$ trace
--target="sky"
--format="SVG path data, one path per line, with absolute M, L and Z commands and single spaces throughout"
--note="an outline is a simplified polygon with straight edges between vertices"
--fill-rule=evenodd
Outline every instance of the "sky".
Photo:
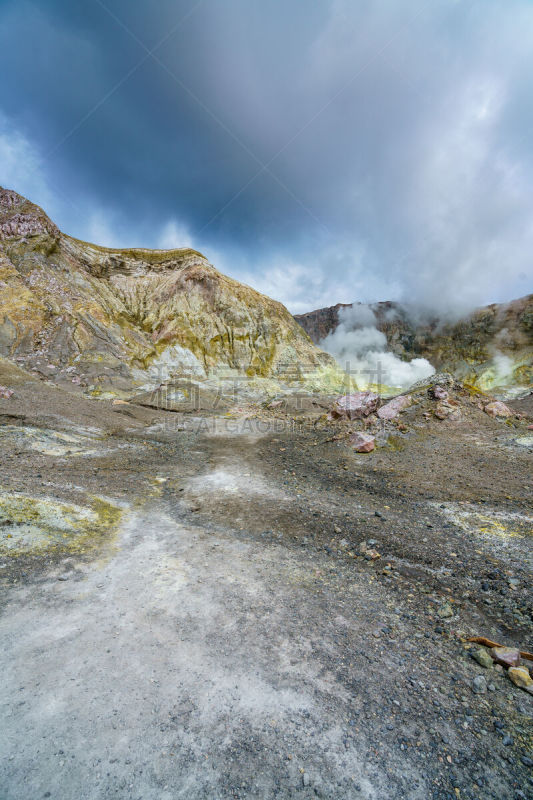
M 533 1 L 524 0 L 270 0 L 36 0 L 0 0 L 0 185 L 15 189 L 43 207 L 65 233 L 107 246 L 196 247 L 222 271 L 284 302 L 294 314 L 341 302 L 395 300 L 454 314 L 483 303 L 505 301 L 533 291 Z

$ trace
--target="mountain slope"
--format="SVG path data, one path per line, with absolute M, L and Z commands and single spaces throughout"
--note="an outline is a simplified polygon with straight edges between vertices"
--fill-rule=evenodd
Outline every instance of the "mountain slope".
M 175 376 L 191 375 L 203 379 L 224 374 L 238 377 L 290 379 L 334 361 L 315 347 L 283 305 L 218 272 L 201 253 L 191 249 L 165 250 L 130 249 L 114 250 L 79 241 L 60 232 L 44 211 L 13 191 L 0 189 L 0 354 L 61 383 L 78 385 L 92 392 L 129 392 L 140 387 L 147 388 Z

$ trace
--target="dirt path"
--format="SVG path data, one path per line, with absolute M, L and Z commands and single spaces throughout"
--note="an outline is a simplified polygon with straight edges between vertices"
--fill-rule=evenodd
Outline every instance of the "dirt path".
M 382 475 L 378 456 L 345 470 L 347 452 L 336 444 L 315 448 L 316 436 L 288 433 L 263 435 L 242 426 L 229 435 L 221 423 L 215 431 L 168 436 L 147 454 L 128 450 L 135 487 L 127 491 L 127 472 L 113 484 L 112 456 L 91 462 L 106 467 L 107 482 L 90 467 L 79 468 L 74 487 L 94 479 L 125 511 L 112 543 L 92 558 L 67 557 L 8 585 L 0 625 L 0 703 L 2 719 L 0 796 L 6 800 L 131 798 L 137 800 L 240 798 L 421 798 L 531 798 L 530 768 L 533 698 L 513 687 L 504 675 L 483 669 L 469 656 L 454 629 L 512 636 L 495 621 L 503 610 L 480 606 L 466 564 L 488 546 L 459 525 L 450 491 L 404 504 L 401 479 Z M 519 536 L 517 546 L 506 549 L 507 564 L 520 577 L 525 549 Z M 376 563 L 353 556 L 362 537 L 384 553 Z M 472 679 L 483 672 L 494 691 L 473 695 Z M 451 619 L 438 615 L 448 596 L 453 600 Z M 497 542 L 489 541 L 492 557 L 503 558 Z M 508 620 L 520 636 L 512 609 Z

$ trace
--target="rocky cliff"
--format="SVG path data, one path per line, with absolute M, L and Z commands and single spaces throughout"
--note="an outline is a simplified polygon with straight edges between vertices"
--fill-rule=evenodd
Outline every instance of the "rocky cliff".
M 163 250 L 132 249 L 114 250 L 79 241 L 60 232 L 44 211 L 13 191 L 0 189 L 0 355 L 17 361 L 23 367 L 55 381 L 96 395 L 128 393 L 160 384 L 170 378 L 188 376 L 203 380 L 223 375 L 257 379 L 300 380 L 305 373 L 331 365 L 334 359 L 317 349 L 283 305 L 218 272 L 201 253 L 191 249 Z
M 436 315 L 423 315 L 418 311 L 407 306 L 391 302 L 381 302 L 367 306 L 374 314 L 376 327 L 386 336 L 389 349 L 404 360 L 422 357 L 427 358 L 437 370 L 451 372 L 461 379 L 473 382 L 482 388 L 493 389 L 499 386 L 530 386 L 533 382 L 533 294 L 504 304 L 493 304 L 476 310 L 461 319 L 451 322 L 441 319 Z M 338 304 L 294 317 L 317 345 L 329 334 L 336 329 L 345 310 L 363 304 Z

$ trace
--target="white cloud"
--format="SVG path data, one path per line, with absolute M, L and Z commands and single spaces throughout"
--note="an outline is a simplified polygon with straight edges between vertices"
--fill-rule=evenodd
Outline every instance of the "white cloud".
M 48 211 L 56 205 L 54 194 L 50 190 L 42 169 L 42 160 L 37 150 L 6 116 L 0 113 L 0 185 L 6 188 L 12 189 L 27 197 Z
M 180 223 L 175 219 L 170 219 L 164 225 L 155 241 L 154 247 L 161 249 L 175 249 L 194 246 L 191 236 L 186 226 Z

